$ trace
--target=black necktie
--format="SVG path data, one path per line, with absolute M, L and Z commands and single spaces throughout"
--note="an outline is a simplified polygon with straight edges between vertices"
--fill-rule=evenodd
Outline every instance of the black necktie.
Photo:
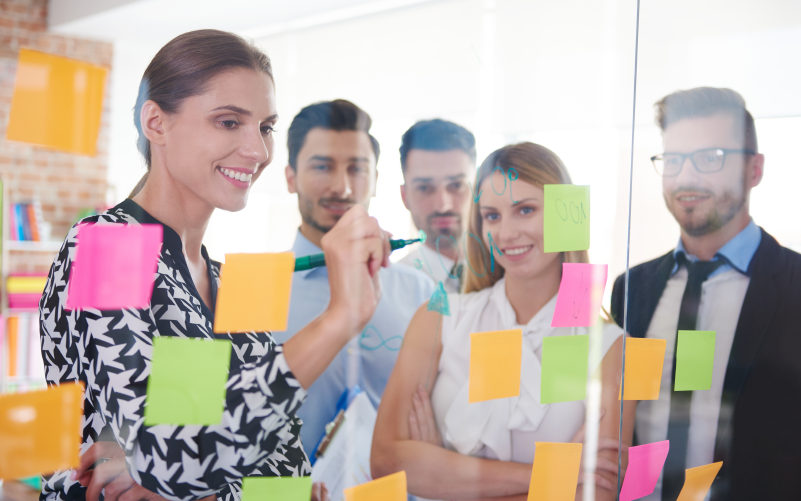
M 676 371 L 676 359 L 678 334 L 677 332 L 672 365 L 670 411 L 667 437 L 671 446 L 664 468 L 662 491 L 662 501 L 675 501 L 678 497 L 683 486 L 685 478 L 685 468 L 690 421 L 690 415 L 692 391 L 674 391 Z M 717 261 L 702 261 L 690 262 L 683 253 L 679 253 L 676 258 L 679 265 L 685 265 L 688 270 L 688 277 L 680 308 L 678 330 L 696 330 L 697 319 L 701 296 L 702 285 L 715 270 L 727 261 L 720 254 Z
M 464 269 L 462 262 L 456 261 L 453 266 L 449 273 L 449 277 L 453 277 L 455 276 L 458 280 L 458 291 L 461 292 L 463 283 L 463 267 Z

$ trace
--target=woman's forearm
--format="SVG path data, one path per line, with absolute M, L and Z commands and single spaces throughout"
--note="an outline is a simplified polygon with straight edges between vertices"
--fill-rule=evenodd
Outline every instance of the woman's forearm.
M 305 389 L 308 389 L 329 365 L 355 333 L 348 331 L 348 323 L 338 316 L 336 312 L 326 311 L 298 332 L 283 344 L 284 355 L 292 373 Z
M 531 464 L 526 464 L 477 458 L 457 453 L 425 442 L 409 440 L 401 440 L 380 448 L 383 457 L 373 458 L 373 476 L 381 476 L 405 469 L 407 475 L 409 492 L 415 495 L 433 499 L 475 499 L 517 495 L 527 493 L 531 474 Z

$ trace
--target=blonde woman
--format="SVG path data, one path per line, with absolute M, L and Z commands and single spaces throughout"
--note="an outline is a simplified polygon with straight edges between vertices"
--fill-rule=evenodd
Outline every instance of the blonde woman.
M 542 405 L 539 400 L 542 343 L 543 337 L 588 334 L 585 328 L 552 328 L 551 323 L 564 262 L 588 263 L 588 252 L 543 253 L 543 184 L 572 183 L 561 160 L 548 149 L 530 142 L 503 147 L 490 155 L 480 167 L 475 189 L 480 201 L 472 207 L 469 232 L 465 246 L 468 265 L 464 294 L 449 294 L 449 316 L 428 310 L 425 305 L 418 310 L 408 329 L 403 346 L 380 405 L 372 445 L 371 465 L 374 478 L 405 469 L 410 493 L 429 499 L 485 499 L 525 501 L 528 490 L 536 441 L 559 442 L 581 441 L 586 402 L 578 401 Z M 520 328 L 524 336 L 520 397 L 467 404 L 470 334 L 476 332 Z M 595 499 L 616 499 L 617 448 L 619 419 L 618 383 L 622 352 L 623 330 L 611 323 L 603 322 L 602 334 L 603 359 L 599 367 L 602 383 L 602 403 Z M 631 444 L 634 402 L 625 402 L 623 448 Z M 577 487 L 577 500 L 582 498 L 582 486 Z

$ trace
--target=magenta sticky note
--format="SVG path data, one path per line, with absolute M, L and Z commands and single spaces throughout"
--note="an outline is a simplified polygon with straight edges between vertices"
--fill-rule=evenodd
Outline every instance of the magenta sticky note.
M 620 495 L 620 501 L 631 501 L 651 494 L 654 490 L 669 451 L 669 440 L 630 447 L 628 465 Z
M 110 310 L 129 308 L 146 308 L 150 302 L 163 236 L 163 226 L 154 224 L 136 225 L 108 224 L 86 224 L 78 228 L 75 256 L 71 266 L 69 288 L 65 309 L 91 309 Z
M 552 323 L 552 327 L 584 327 L 593 325 L 597 323 L 608 271 L 607 265 L 576 263 L 563 263 L 562 276 Z

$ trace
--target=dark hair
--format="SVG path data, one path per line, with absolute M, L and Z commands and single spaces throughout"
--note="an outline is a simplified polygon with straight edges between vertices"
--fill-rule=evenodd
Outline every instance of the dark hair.
M 209 81 L 223 71 L 234 68 L 244 68 L 263 72 L 274 78 L 269 57 L 252 43 L 235 34 L 217 30 L 205 29 L 182 34 L 173 39 L 160 49 L 146 69 L 140 83 L 138 97 L 133 111 L 134 123 L 138 132 L 137 148 L 144 158 L 148 170 L 131 193 L 129 198 L 139 192 L 144 185 L 148 176 L 151 164 L 151 151 L 149 141 L 143 133 L 140 114 L 144 103 L 149 100 L 154 101 L 165 113 L 176 113 L 184 99 L 205 92 Z
M 745 106 L 745 102 L 742 96 L 734 90 L 726 88 L 700 87 L 676 92 L 666 96 L 655 104 L 656 122 L 663 132 L 671 124 L 681 119 L 693 117 L 707 117 L 719 113 L 728 113 L 732 115 L 741 129 L 744 137 L 743 147 L 757 152 L 758 148 L 754 119 Z
M 332 101 L 315 103 L 305 107 L 294 117 L 287 133 L 288 160 L 291 167 L 297 170 L 297 157 L 309 132 L 315 128 L 338 131 L 362 131 L 368 134 L 377 162 L 380 152 L 378 140 L 369 133 L 372 123 L 370 116 L 363 110 L 351 102 L 343 99 L 338 99 Z
M 419 121 L 413 125 L 403 134 L 400 148 L 401 166 L 405 173 L 406 161 L 409 151 L 416 149 L 431 151 L 444 151 L 459 149 L 465 152 L 475 165 L 476 159 L 475 138 L 473 134 L 463 127 L 454 123 L 440 119 Z

